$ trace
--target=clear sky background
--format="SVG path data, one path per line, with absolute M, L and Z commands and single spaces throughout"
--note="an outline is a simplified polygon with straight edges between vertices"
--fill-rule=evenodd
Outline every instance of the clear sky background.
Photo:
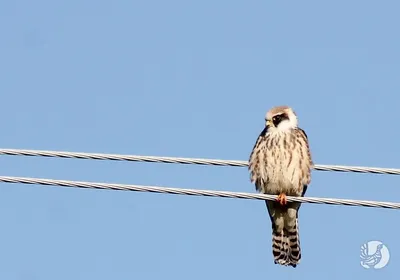
M 256 139 L 264 124 L 264 115 L 271 106 L 286 104 L 293 107 L 309 137 L 315 163 L 388 167 L 400 167 L 398 143 L 399 139 L 400 63 L 399 15 L 400 3 L 396 1 L 212 1 L 145 0 L 85 1 L 16 0 L 0 2 L 0 37 L 1 148 L 34 149 L 247 160 Z M 0 279 L 52 280 L 107 279 L 299 279 L 397 279 L 400 254 L 399 231 L 400 212 L 395 210 L 304 204 L 300 212 L 300 235 L 303 255 L 302 263 L 295 269 L 273 264 L 271 248 L 271 225 L 263 201 L 257 201 L 5 184 L 0 184 Z M 93 161 L 1 156 L 0 161 L 1 175 L 236 191 L 255 192 L 246 168 Z M 307 196 L 400 201 L 399 177 L 393 176 L 315 171 Z M 389 265 L 381 270 L 366 270 L 360 266 L 360 245 L 369 240 L 382 240 L 392 253 Z

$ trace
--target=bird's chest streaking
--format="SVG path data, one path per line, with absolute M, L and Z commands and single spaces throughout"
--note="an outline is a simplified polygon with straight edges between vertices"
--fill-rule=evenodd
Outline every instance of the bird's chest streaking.
M 260 190 L 262 193 L 273 194 L 277 195 L 281 193 L 288 195 L 300 196 L 302 192 L 301 176 L 302 168 L 302 160 L 301 156 L 302 152 L 300 143 L 296 139 L 294 132 L 290 130 L 291 131 L 268 133 L 264 136 L 263 146 L 258 158 L 259 162 L 258 167 L 263 183 Z

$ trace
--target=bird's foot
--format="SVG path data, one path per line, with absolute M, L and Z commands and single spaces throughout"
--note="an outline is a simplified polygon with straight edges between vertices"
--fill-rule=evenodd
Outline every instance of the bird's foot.
M 286 194 L 282 193 L 277 197 L 277 200 L 280 204 L 281 205 L 283 206 L 287 204 L 287 201 Z

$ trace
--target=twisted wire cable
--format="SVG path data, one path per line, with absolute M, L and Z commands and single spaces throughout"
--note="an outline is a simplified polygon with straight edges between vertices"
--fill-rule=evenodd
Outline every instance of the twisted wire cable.
M 69 158 L 80 159 L 103 160 L 123 161 L 140 162 L 165 163 L 184 164 L 206 165 L 222 166 L 245 167 L 249 165 L 247 161 L 233 160 L 206 159 L 202 158 L 191 158 L 169 157 L 151 156 L 129 155 L 108 154 L 100 153 L 67 152 L 61 151 L 28 150 L 18 149 L 0 149 L 0 155 L 23 156 L 35 156 L 48 157 Z M 348 172 L 383 174 L 396 175 L 400 175 L 400 169 L 390 168 L 367 167 L 357 166 L 327 165 L 315 164 L 312 169 L 323 171 Z
M 118 184 L 89 182 L 73 181 L 47 179 L 20 177 L 0 176 L 0 182 L 9 183 L 17 183 L 33 185 L 59 186 L 64 187 L 97 189 L 110 190 L 118 190 L 142 192 L 147 192 L 169 194 L 199 196 L 227 198 L 264 200 L 275 200 L 278 196 L 264 194 L 222 191 L 175 188 L 167 187 L 138 185 Z M 328 198 L 306 197 L 297 197 L 287 196 L 287 202 L 297 202 L 319 204 L 357 206 L 394 209 L 400 209 L 400 203 L 359 200 Z

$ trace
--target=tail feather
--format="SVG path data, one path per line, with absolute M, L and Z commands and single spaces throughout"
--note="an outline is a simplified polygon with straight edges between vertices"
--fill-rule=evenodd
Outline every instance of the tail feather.
M 273 228 L 272 235 L 272 249 L 275 263 L 282 265 L 295 267 L 299 264 L 301 257 L 301 253 L 299 236 L 298 231 L 297 218 L 295 226 L 289 230 L 283 229 L 280 233 Z

